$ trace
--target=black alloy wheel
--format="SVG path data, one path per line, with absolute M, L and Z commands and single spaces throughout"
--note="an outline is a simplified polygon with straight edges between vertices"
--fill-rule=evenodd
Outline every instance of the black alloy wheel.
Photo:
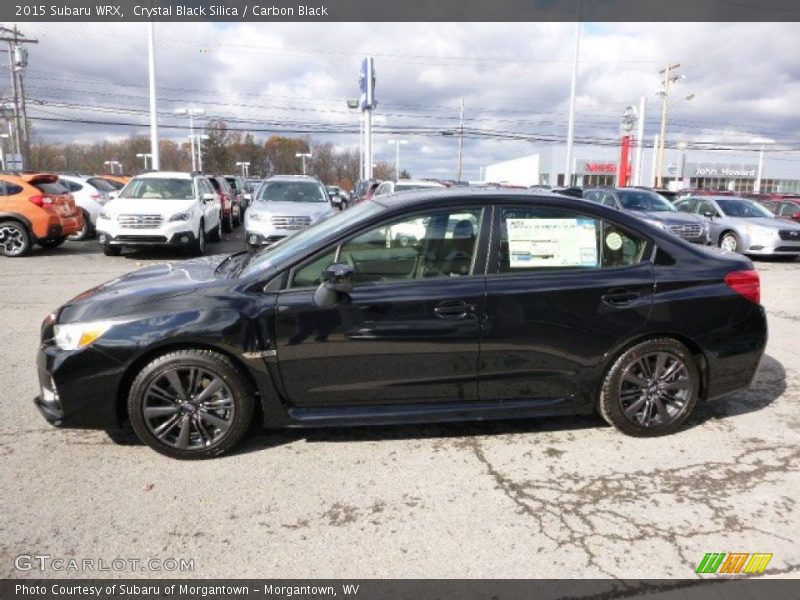
M 156 451 L 171 457 L 185 459 L 208 458 L 221 455 L 239 442 L 247 430 L 252 418 L 254 406 L 254 392 L 245 375 L 238 370 L 228 357 L 215 351 L 190 349 L 173 352 L 156 359 L 144 367 L 133 382 L 128 401 L 129 418 L 138 437 Z
M 643 437 L 663 435 L 676 431 L 689 416 L 695 407 L 700 389 L 700 374 L 694 358 L 689 350 L 682 344 L 673 339 L 665 338 L 639 343 L 622 354 L 608 371 L 602 387 L 599 405 L 600 411 L 605 420 L 626 434 Z

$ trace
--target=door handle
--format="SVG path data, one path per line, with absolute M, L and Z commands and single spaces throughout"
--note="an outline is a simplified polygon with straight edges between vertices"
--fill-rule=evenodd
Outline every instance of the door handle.
M 466 317 L 470 310 L 475 308 L 463 301 L 443 301 L 434 308 L 434 312 L 439 318 L 446 319 L 461 319 Z
M 626 306 L 636 299 L 639 298 L 640 294 L 626 289 L 621 289 L 617 290 L 611 290 L 600 297 L 605 304 L 615 307 Z

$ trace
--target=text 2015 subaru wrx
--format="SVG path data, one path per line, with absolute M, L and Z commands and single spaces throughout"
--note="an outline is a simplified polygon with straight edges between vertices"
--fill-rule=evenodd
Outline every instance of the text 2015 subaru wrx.
M 598 412 L 623 433 L 646 437 L 674 432 L 685 422 L 698 402 L 746 388 L 754 377 L 767 340 L 766 314 L 760 303 L 759 279 L 747 258 L 692 245 L 624 212 L 574 198 L 491 189 L 472 191 L 460 189 L 405 193 L 365 203 L 327 219 L 255 255 L 246 252 L 145 268 L 86 291 L 52 313 L 43 323 L 38 363 L 41 394 L 34 401 L 48 421 L 58 426 L 120 430 L 129 424 L 141 439 L 159 452 L 178 458 L 210 457 L 226 452 L 240 440 L 256 414 L 269 427 L 305 427 L 398 422 L 447 421 Z M 418 231 L 412 239 L 396 232 Z

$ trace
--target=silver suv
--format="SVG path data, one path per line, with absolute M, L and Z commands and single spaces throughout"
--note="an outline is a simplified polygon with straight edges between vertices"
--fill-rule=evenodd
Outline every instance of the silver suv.
M 281 175 L 269 178 L 259 187 L 245 216 L 246 247 L 250 250 L 269 245 L 294 234 L 332 215 L 334 211 L 326 191 L 321 182 L 316 177 L 293 175 Z

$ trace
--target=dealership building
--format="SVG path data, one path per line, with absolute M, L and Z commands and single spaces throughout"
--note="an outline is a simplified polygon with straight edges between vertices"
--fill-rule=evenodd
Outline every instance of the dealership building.
M 753 191 L 758 174 L 759 152 L 704 151 L 665 149 L 662 176 L 663 186 L 672 189 L 696 188 L 740 192 Z M 535 185 L 563 186 L 566 155 L 566 146 L 547 146 L 534 154 L 485 166 L 482 179 L 486 182 L 528 186 Z M 576 145 L 573 150 L 573 173 L 570 184 L 581 187 L 612 186 L 617 182 L 620 148 Z M 800 193 L 800 156 L 766 152 L 764 156 L 761 179 L 761 192 Z M 642 157 L 641 185 L 653 186 L 657 177 L 653 148 L 645 148 Z M 638 182 L 633 175 L 632 183 Z

